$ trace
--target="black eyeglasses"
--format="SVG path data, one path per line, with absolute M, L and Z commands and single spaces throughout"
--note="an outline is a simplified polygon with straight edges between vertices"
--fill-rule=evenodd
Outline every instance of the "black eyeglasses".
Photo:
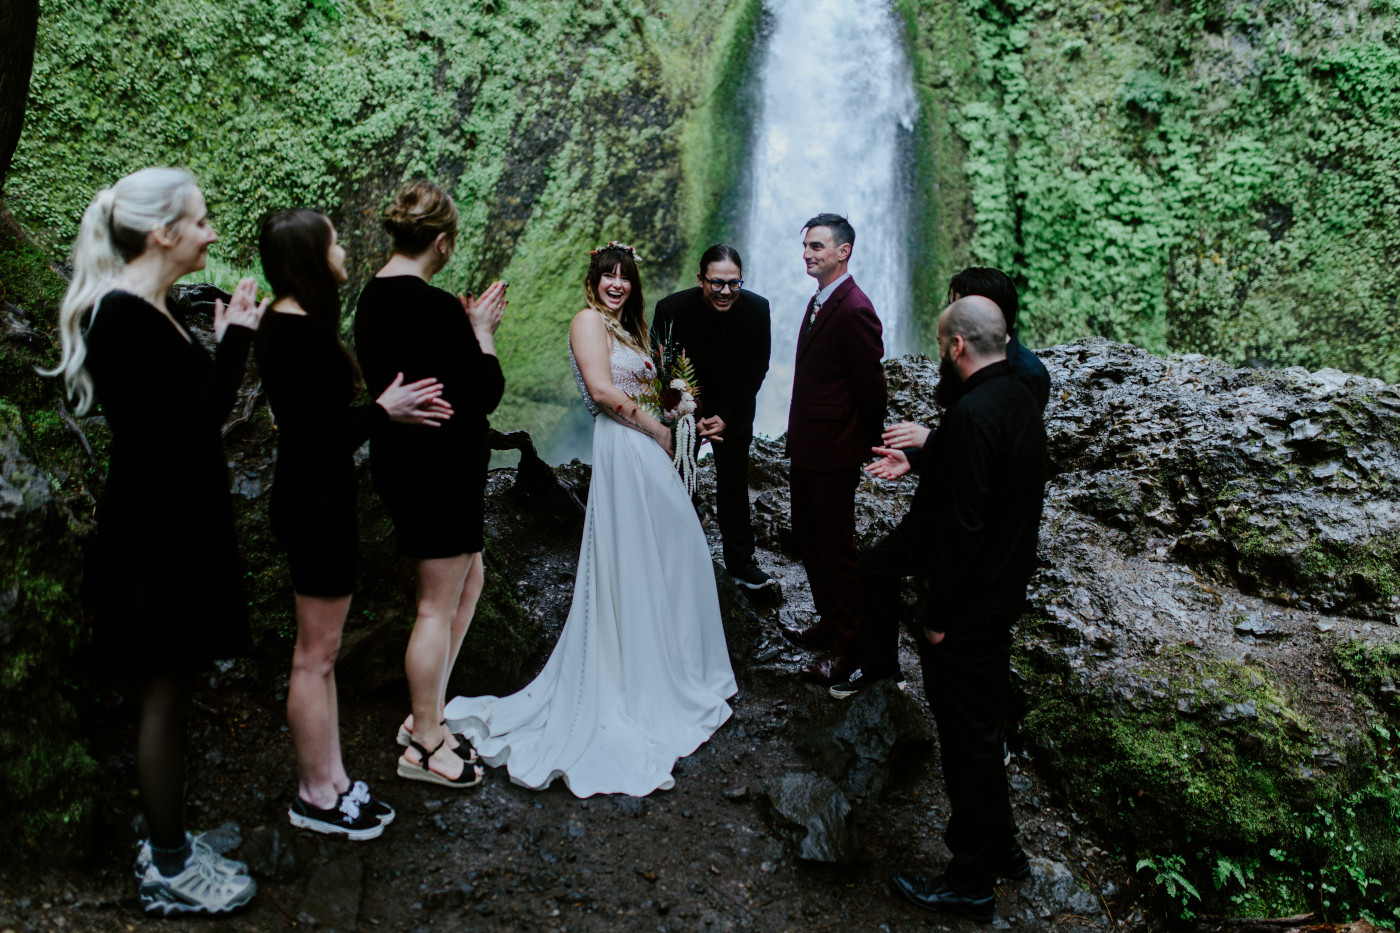
M 710 290 L 715 293 L 722 293 L 727 286 L 734 292 L 741 291 L 744 280 L 742 279 L 729 280 L 704 278 L 704 280 L 708 283 Z

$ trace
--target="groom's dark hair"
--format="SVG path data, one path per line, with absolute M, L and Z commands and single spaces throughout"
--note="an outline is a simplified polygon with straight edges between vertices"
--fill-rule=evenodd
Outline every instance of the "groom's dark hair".
M 821 213 L 812 218 L 805 223 L 803 229 L 808 230 L 812 228 L 821 226 L 829 228 L 833 235 L 834 245 L 849 244 L 854 248 L 855 232 L 846 217 L 833 213 Z

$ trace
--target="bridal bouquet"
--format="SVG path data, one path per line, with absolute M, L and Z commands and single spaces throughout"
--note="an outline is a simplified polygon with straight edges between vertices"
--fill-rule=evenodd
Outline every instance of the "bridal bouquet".
M 700 410 L 700 389 L 693 365 L 685 351 L 668 346 L 669 334 L 660 336 L 654 355 L 655 365 L 648 370 L 653 374 L 636 400 L 671 428 L 674 454 L 673 464 L 686 487 L 688 495 L 694 493 L 697 481 L 697 432 L 696 419 Z

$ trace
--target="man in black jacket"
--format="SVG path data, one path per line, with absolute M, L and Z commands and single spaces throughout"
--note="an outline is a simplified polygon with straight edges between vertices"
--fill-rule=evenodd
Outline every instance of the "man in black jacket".
M 898 622 L 901 579 L 919 573 L 923 560 L 917 522 L 912 511 L 888 536 L 862 551 L 860 559 L 860 641 L 856 671 L 830 688 L 831 695 L 842 700 L 882 679 L 901 680 L 898 658 Z M 949 304 L 963 297 L 979 296 L 992 300 L 1002 313 L 1006 332 L 1006 358 L 1012 373 L 1027 389 L 1043 413 L 1050 395 L 1050 379 L 1044 364 L 1014 336 L 1019 301 L 1014 282 L 1003 272 L 989 267 L 969 267 L 954 275 L 949 285 Z M 921 459 L 935 457 L 937 437 L 927 426 L 905 421 L 888 427 L 882 435 L 885 446 L 902 449 L 917 470 Z M 965 386 L 945 365 L 936 390 L 937 401 L 944 409 L 953 407 Z
M 967 297 L 951 303 L 939 320 L 942 378 L 956 379 L 963 390 L 945 412 L 933 445 L 921 456 L 921 477 L 911 512 L 930 593 L 912 632 L 920 650 L 926 694 L 938 728 L 943 769 L 952 808 L 944 838 L 954 857 L 940 878 L 903 872 L 892 879 L 896 889 L 921 908 L 952 912 L 984 922 L 992 920 L 996 879 L 1024 877 L 1029 871 L 1028 859 L 1016 840 L 1003 757 L 1003 733 L 1009 686 L 1011 628 L 1023 611 L 1027 586 L 1034 568 L 1043 500 L 1046 439 L 1039 406 L 1007 362 L 1005 321 L 997 305 L 984 297 Z M 903 450 L 878 447 L 882 458 L 870 471 L 885 479 L 908 473 L 911 463 Z
M 756 397 L 768 370 L 771 344 L 769 303 L 764 297 L 742 290 L 742 259 L 734 247 L 717 243 L 701 256 L 697 287 L 669 295 L 657 303 L 652 328 L 654 340 L 683 348 L 693 363 L 700 386 L 703 418 L 697 423 L 701 437 L 711 439 L 715 459 L 717 508 L 727 571 L 737 584 L 753 589 L 765 585 L 771 579 L 754 561 L 755 545 L 748 494 L 749 451 L 752 440 Z

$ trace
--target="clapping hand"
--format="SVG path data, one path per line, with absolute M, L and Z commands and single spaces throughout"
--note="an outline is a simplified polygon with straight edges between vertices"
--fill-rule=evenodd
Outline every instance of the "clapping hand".
M 882 435 L 882 441 L 889 447 L 893 448 L 908 449 L 912 448 L 919 449 L 923 448 L 927 442 L 931 429 L 915 422 L 902 421 L 885 429 Z
M 873 447 L 872 452 L 880 456 L 880 459 L 865 467 L 866 472 L 877 478 L 891 480 L 897 479 L 910 472 L 911 468 L 908 458 L 901 449 L 881 447 Z
M 487 335 L 493 335 L 499 326 L 505 309 L 508 303 L 505 298 L 506 284 L 498 281 L 489 286 L 479 297 L 474 297 L 470 294 L 459 294 L 458 298 L 469 318 L 471 325 L 480 338 L 483 332 Z
M 214 330 L 216 341 L 221 341 L 229 325 L 237 325 L 256 330 L 262 315 L 272 298 L 265 299 L 260 304 L 256 302 L 257 286 L 255 279 L 248 277 L 241 280 L 235 288 L 229 303 L 226 307 L 221 300 L 216 299 L 214 314 Z
M 404 384 L 404 375 L 400 371 L 376 401 L 388 414 L 391 420 L 399 423 L 423 425 L 437 427 L 453 415 L 453 407 L 441 397 L 444 386 L 434 378 L 430 377 L 408 384 Z

